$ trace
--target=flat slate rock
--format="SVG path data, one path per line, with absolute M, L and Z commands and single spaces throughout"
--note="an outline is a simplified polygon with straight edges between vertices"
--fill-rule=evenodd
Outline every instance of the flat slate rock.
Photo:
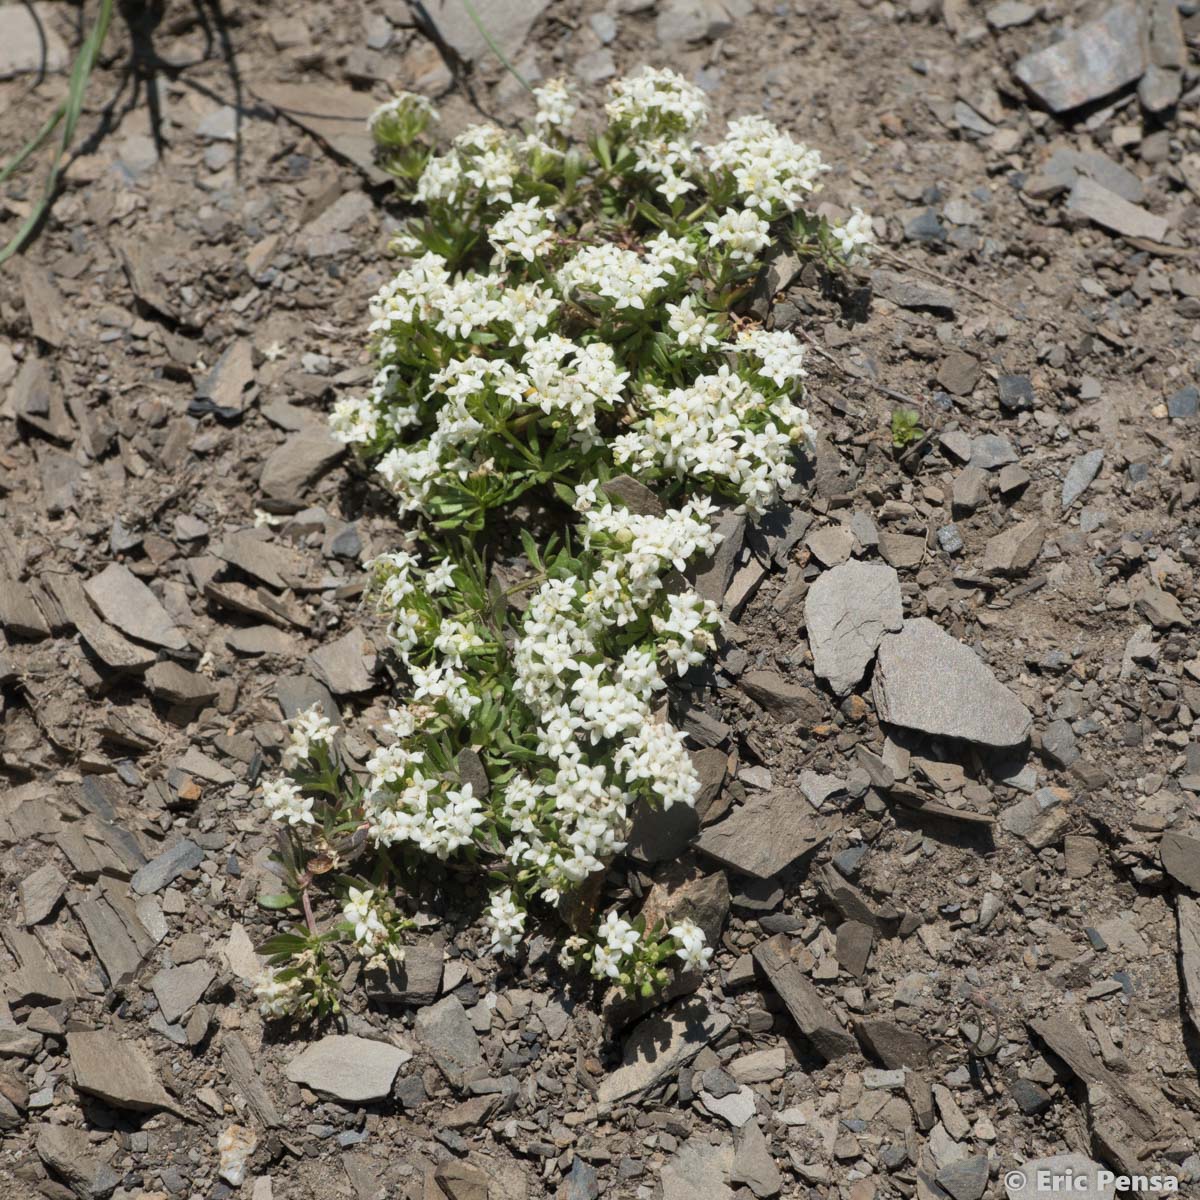
M 363 1103 L 384 1099 L 388 1096 L 400 1067 L 412 1058 L 411 1053 L 387 1043 L 349 1035 L 330 1035 L 309 1046 L 290 1062 L 285 1073 L 290 1081 L 346 1102 Z
M 184 838 L 139 869 L 131 878 L 131 887 L 140 895 L 148 895 L 158 891 L 172 882 L 180 875 L 199 866 L 204 858 L 204 851 L 198 844 Z
M 855 1027 L 859 1040 L 868 1054 L 890 1069 L 910 1068 L 915 1070 L 926 1067 L 929 1062 L 929 1044 L 923 1036 L 892 1021 L 881 1019 L 860 1020 Z
M 66 890 L 68 881 L 53 863 L 47 863 L 24 878 L 18 886 L 18 896 L 21 904 L 23 925 L 30 926 L 36 925 L 49 916 Z
M 980 1200 L 987 1186 L 989 1174 L 989 1161 L 987 1155 L 975 1155 L 947 1164 L 938 1171 L 935 1177 L 937 1184 L 955 1200 Z
M 1098 18 L 1043 49 L 1025 56 L 1013 67 L 1016 78 L 1042 103 L 1053 112 L 1064 112 L 1105 97 L 1137 81 L 1148 65 L 1145 42 L 1141 34 L 1138 6 L 1129 1 L 1115 5 Z
M 112 1106 L 136 1111 L 167 1110 L 178 1114 L 182 1111 L 165 1091 L 150 1061 L 134 1043 L 109 1030 L 71 1032 L 67 1034 L 68 1053 L 77 1090 L 96 1096 Z
M 3 32 L 3 41 L 0 45 L 0 79 L 8 79 L 21 74 L 45 72 L 51 74 L 64 70 L 71 62 L 71 55 L 67 47 L 55 30 L 52 18 L 53 9 L 50 5 L 17 3 L 0 6 L 0 28 Z
M 67 1182 L 76 1195 L 88 1199 L 109 1196 L 121 1181 L 122 1177 L 109 1163 L 113 1153 L 112 1143 L 97 1145 L 92 1143 L 88 1130 L 61 1125 L 46 1124 L 38 1126 L 35 1146 L 38 1156 L 46 1166 Z
M 343 158 L 351 162 L 375 183 L 388 179 L 375 162 L 374 141 L 366 127 L 366 121 L 378 103 L 367 91 L 357 91 L 351 87 L 307 81 L 300 83 L 280 83 L 257 79 L 249 81 L 251 91 L 277 111 L 282 117 L 307 131 Z
M 474 7 L 479 23 L 473 21 L 467 7 L 458 0 L 426 0 L 419 8 L 421 19 L 431 24 L 438 38 L 445 43 L 466 63 L 486 57 L 493 53 L 480 27 L 484 28 L 505 56 L 515 56 L 525 45 L 532 26 L 549 4 L 549 0 L 475 0 Z
M 679 1150 L 663 1164 L 660 1175 L 663 1200 L 733 1200 L 734 1192 L 728 1185 L 735 1159 L 735 1149 L 730 1139 L 724 1139 L 718 1144 L 712 1144 L 705 1135 L 697 1133 L 680 1145 Z
M 856 1052 L 855 1040 L 828 1009 L 819 994 L 791 956 L 791 940 L 785 934 L 777 934 L 768 940 L 759 944 L 753 952 L 754 960 L 784 1003 L 800 1031 L 826 1063 Z
M 713 1011 L 705 1001 L 692 999 L 664 1012 L 651 1015 L 638 1024 L 625 1044 L 622 1065 L 609 1073 L 600 1084 L 597 1099 L 602 1109 L 639 1094 L 675 1073 L 694 1058 L 705 1045 L 725 1032 L 730 1027 L 730 1018 L 723 1013 Z
M 807 689 L 784 678 L 775 672 L 764 670 L 755 670 L 743 674 L 738 680 L 738 688 L 779 722 L 789 724 L 799 720 L 811 725 L 819 721 L 823 712 L 823 706 L 819 697 Z
M 1080 176 L 1073 186 L 1067 202 L 1067 209 L 1084 217 L 1102 227 L 1125 237 L 1146 239 L 1160 243 L 1171 228 L 1167 219 L 1130 202 L 1087 177 Z
M 981 569 L 985 574 L 994 575 L 1016 576 L 1026 573 L 1036 560 L 1044 545 L 1045 532 L 1040 522 L 1035 518 L 1015 524 L 990 538 L 985 548 Z
M 163 606 L 148 586 L 122 564 L 110 563 L 102 572 L 85 583 L 84 591 L 104 620 L 128 636 L 149 644 L 182 651 L 188 645 L 186 637 L 176 626 Z
M 369 691 L 374 685 L 374 673 L 376 662 L 376 649 L 362 629 L 355 627 L 347 631 L 343 636 L 320 647 L 309 656 L 307 663 L 314 676 L 327 686 L 334 695 L 348 695 Z
M 217 685 L 206 676 L 189 671 L 174 661 L 167 660 L 155 663 L 145 674 L 145 685 L 148 691 L 157 698 L 173 704 L 198 707 L 215 699 L 218 693 Z
M 1179 883 L 1200 895 L 1200 839 L 1173 832 L 1167 832 L 1162 835 L 1159 846 L 1160 858 L 1167 873 Z
M 816 674 L 827 681 L 837 696 L 845 695 L 859 683 L 884 634 L 899 631 L 903 622 L 903 608 L 898 573 L 888 565 L 848 561 L 823 573 L 810 586 L 805 603 L 806 626 Z
M 151 978 L 150 985 L 159 1005 L 159 1010 L 166 1021 L 171 1024 L 176 1024 L 197 1004 L 215 976 L 215 970 L 202 960 L 182 966 L 161 969 Z
M 1097 476 L 1104 459 L 1104 452 L 1099 448 L 1078 457 L 1072 463 L 1064 479 L 1061 492 L 1061 506 L 1065 512 L 1087 489 Z
M 466 1081 L 468 1073 L 481 1066 L 484 1060 L 479 1040 L 466 1010 L 456 996 L 448 995 L 437 1003 L 421 1010 L 416 1017 L 414 1032 L 417 1039 L 429 1053 L 452 1084 L 461 1087 Z
M 303 507 L 308 491 L 346 452 L 346 445 L 333 437 L 324 426 L 301 429 L 268 456 L 264 463 L 259 482 L 263 493 L 274 502 L 273 507 L 282 507 L 289 510 Z
M 697 848 L 709 856 L 741 872 L 760 878 L 769 878 L 786 869 L 802 856 L 814 850 L 830 837 L 837 827 L 837 823 L 814 813 L 810 804 L 798 790 L 776 790 L 753 795 L 721 821 L 704 829 L 696 843 Z
M 957 641 L 926 617 L 906 620 L 900 632 L 884 636 L 879 647 L 872 691 L 880 721 L 937 736 L 950 737 L 999 748 L 1020 746 L 1028 739 L 1032 724 L 1031 714 L 1010 690 L 1004 686 L 970 648 Z
M 441 989 L 445 956 L 443 947 L 430 943 L 407 946 L 402 963 L 391 962 L 386 967 L 369 969 L 364 972 L 364 988 L 369 999 L 381 1004 L 398 1004 L 422 1008 L 436 1001 Z

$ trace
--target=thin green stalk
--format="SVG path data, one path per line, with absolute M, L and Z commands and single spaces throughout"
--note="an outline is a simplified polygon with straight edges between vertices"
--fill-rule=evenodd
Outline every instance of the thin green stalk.
M 532 93 L 532 87 L 515 68 L 501 50 L 481 20 L 471 0 L 461 0 L 464 8 L 489 47 L 504 67 L 521 85 L 528 92 Z
M 8 178 L 50 135 L 58 125 L 62 124 L 61 136 L 39 202 L 0 253 L 0 265 L 21 248 L 45 215 L 57 191 L 64 157 L 71 145 L 82 109 L 86 88 L 110 24 L 115 0 L 102 0 L 96 22 L 84 43 L 72 67 L 67 98 L 44 124 L 37 134 L 0 173 L 0 182 Z

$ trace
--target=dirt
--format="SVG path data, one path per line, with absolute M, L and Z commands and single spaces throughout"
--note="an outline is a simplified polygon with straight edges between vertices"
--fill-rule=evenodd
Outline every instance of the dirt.
M 808 403 L 822 435 L 777 525 L 749 534 L 725 600 L 732 619 L 720 659 L 674 698 L 686 728 L 727 754 L 728 777 L 706 825 L 765 792 L 808 807 L 809 771 L 839 781 L 820 806 L 832 836 L 771 882 L 727 871 L 732 901 L 700 1003 L 730 1026 L 652 1086 L 608 1109 L 596 1100 L 637 1024 L 612 1030 L 601 994 L 566 983 L 541 945 L 514 969 L 489 958 L 471 892 L 455 873 L 428 881 L 417 940 L 446 959 L 434 992 L 465 1008 L 485 1065 L 465 1081 L 413 1029 L 420 1007 L 348 1001 L 345 1029 L 411 1051 L 387 1100 L 344 1104 L 287 1081 L 287 1066 L 319 1032 L 266 1028 L 253 1001 L 247 946 L 268 936 L 271 833 L 255 798 L 256 779 L 279 755 L 282 692 L 312 685 L 312 653 L 357 625 L 383 645 L 383 632 L 360 605 L 364 562 L 404 536 L 357 466 L 304 448 L 334 396 L 369 379 L 365 303 L 391 270 L 383 247 L 399 210 L 364 149 L 361 117 L 398 86 L 435 96 L 448 133 L 475 119 L 517 120 L 531 109 L 520 85 L 491 57 L 448 65 L 404 2 L 130 10 L 110 34 L 58 200 L 35 240 L 0 271 L 0 1173 L 5 1197 L 452 1197 L 915 1196 L 968 1200 L 1005 1195 L 1004 1172 L 1036 1158 L 1075 1151 L 1117 1170 L 1200 1180 L 1197 1012 L 1200 965 L 1179 958 L 1196 870 L 1164 869 L 1164 836 L 1200 837 L 1198 573 L 1200 306 L 1196 9 L 1180 4 L 1190 55 L 1179 105 L 1149 114 L 1133 88 L 1058 117 L 1041 110 L 1012 76 L 1014 62 L 1107 6 L 1045 3 L 1028 22 L 997 30 L 966 2 L 728 4 L 694 42 L 664 42 L 684 4 L 617 3 L 612 41 L 599 4 L 551 3 L 512 56 L 526 76 L 580 75 L 595 107 L 606 71 L 667 64 L 706 87 L 717 118 L 762 110 L 833 163 L 822 202 L 873 213 L 882 245 L 873 263 L 837 288 L 810 271 L 775 298 L 768 320 L 810 341 Z M 973 650 L 1034 717 L 1030 744 L 1009 753 L 880 727 L 870 676 L 843 698 L 815 677 L 805 626 L 806 589 L 840 552 L 898 568 L 906 619 L 925 617 Z M 98 1028 L 138 1046 L 177 1111 L 137 1111 L 76 1088 L 67 1035 Z M 1106 157 L 1083 169 L 1165 224 L 1161 238 L 1124 237 L 1082 216 L 1038 181 L 1061 150 Z M 860 1049 L 825 1061 L 751 951 L 779 933 L 831 1019 Z M 91 614 L 81 585 L 115 562 L 145 583 L 183 639 L 172 647 Z M 0 146 L 19 147 L 66 90 L 63 74 L 0 80 Z M 201 962 L 212 976 L 174 1025 L 164 1020 L 156 973 Z M 387 702 L 381 671 L 335 703 L 362 748 Z M 233 1123 L 255 1131 L 244 1184 L 219 1178 L 217 1137 Z M 632 901 L 680 865 L 621 860 L 608 892 Z M 143 894 L 137 872 L 185 837 L 199 849 L 179 875 Z M 1 238 L 11 236 L 41 185 L 28 169 L 3 186 Z M 753 671 L 805 690 L 799 721 L 744 684 Z M 962 478 L 982 434 L 1007 439 L 1011 460 Z M 988 542 L 1023 521 L 1040 524 L 1031 561 Z M 1097 477 L 1064 509 L 1063 480 L 1090 451 L 1103 453 Z M 924 435 L 907 451 L 892 445 L 892 415 L 911 408 Z M 748 1119 L 720 1115 L 729 1082 L 751 1092 Z M 76 11 L 44 5 L 49 25 L 74 47 Z M 66 1161 L 45 1138 L 47 1126 L 86 1133 Z M 851 950 L 851 921 L 874 928 L 865 967 Z M 682 866 L 710 879 L 720 864 L 691 848 Z M 229 546 L 255 529 L 286 555 Z M 860 749 L 883 755 L 895 782 L 880 784 Z M 780 1051 L 767 1070 L 738 1065 L 758 1051 Z

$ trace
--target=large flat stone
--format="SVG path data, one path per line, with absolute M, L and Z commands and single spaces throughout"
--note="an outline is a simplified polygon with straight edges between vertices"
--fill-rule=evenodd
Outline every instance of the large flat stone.
M 186 649 L 188 642 L 150 588 L 122 564 L 110 563 L 101 573 L 86 582 L 84 588 L 89 598 L 105 621 L 138 641 L 175 650 Z
M 1194 893 L 1200 894 L 1200 839 L 1170 831 L 1163 834 L 1159 847 L 1161 861 L 1167 873 Z
M 859 683 L 884 634 L 899 630 L 904 620 L 898 573 L 888 565 L 849 561 L 821 574 L 808 591 L 805 603 L 806 626 L 816 674 L 827 681 L 836 694 L 845 695 Z
M 182 966 L 162 969 L 153 976 L 150 983 L 163 1017 L 168 1023 L 175 1024 L 189 1012 L 200 999 L 215 976 L 215 971 L 206 962 L 198 961 Z
M 0 5 L 0 79 L 7 79 L 20 74 L 41 72 L 54 73 L 64 70 L 70 61 L 70 52 L 53 27 L 52 7 L 48 5 L 16 3 Z
M 1180 969 L 1184 984 L 1185 1011 L 1195 1033 L 1200 1034 L 1200 902 L 1181 893 L 1176 898 L 1180 961 Z
M 134 1043 L 109 1030 L 72 1032 L 67 1034 L 68 1050 L 76 1090 L 96 1096 L 112 1106 L 137 1111 L 161 1109 L 177 1113 L 181 1110 L 165 1091 L 150 1061 Z
M 1045 106 L 1055 112 L 1063 112 L 1103 98 L 1138 80 L 1150 63 L 1137 5 L 1123 1 L 1099 17 L 1058 41 L 1019 60 L 1013 69 L 1017 79 Z
M 1076 181 L 1067 200 L 1067 209 L 1086 218 L 1106 229 L 1126 237 L 1147 239 L 1156 242 L 1161 242 L 1170 228 L 1167 219 L 1130 202 L 1090 179 L 1081 176 Z
M 309 1046 L 288 1064 L 286 1073 L 289 1080 L 350 1103 L 364 1103 L 384 1099 L 390 1094 L 393 1082 L 401 1066 L 412 1058 L 411 1053 L 390 1044 L 350 1035 L 330 1035 Z
M 969 648 L 956 640 L 927 618 L 907 619 L 900 632 L 886 635 L 880 643 L 873 683 L 873 696 L 880 721 L 933 735 L 956 738 L 998 748 L 1019 746 L 1028 739 L 1032 722 L 1029 711 Z
M 414 1032 L 418 1040 L 431 1055 L 447 1078 L 456 1086 L 463 1086 L 469 1073 L 483 1065 L 482 1050 L 469 1016 L 457 996 L 449 995 L 437 1003 L 420 1011 L 415 1021 Z
M 836 828 L 836 823 L 814 813 L 812 807 L 799 791 L 777 790 L 755 794 L 721 821 L 704 829 L 696 843 L 698 849 L 734 869 L 759 878 L 768 878 L 786 869 L 802 856 L 812 851 L 828 839 Z
M 264 464 L 260 479 L 260 486 L 265 495 L 273 501 L 275 507 L 291 510 L 303 507 L 309 490 L 346 452 L 346 446 L 337 440 L 322 426 L 315 426 L 296 433 L 269 455 Z
M 423 18 L 431 23 L 436 34 L 464 61 L 473 62 L 494 55 L 480 26 L 481 24 L 504 55 L 512 57 L 522 49 L 536 20 L 548 6 L 549 0 L 474 0 L 474 8 L 480 24 L 473 20 L 467 6 L 459 0 L 426 0 L 419 8 Z

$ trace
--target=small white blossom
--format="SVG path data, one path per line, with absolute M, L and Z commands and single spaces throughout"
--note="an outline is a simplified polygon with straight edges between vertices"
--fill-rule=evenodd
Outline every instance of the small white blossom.
M 670 929 L 670 935 L 681 943 L 680 948 L 675 952 L 682 961 L 686 969 L 701 970 L 707 968 L 713 954 L 713 949 L 705 944 L 706 940 L 703 931 L 689 919 L 685 919 Z

